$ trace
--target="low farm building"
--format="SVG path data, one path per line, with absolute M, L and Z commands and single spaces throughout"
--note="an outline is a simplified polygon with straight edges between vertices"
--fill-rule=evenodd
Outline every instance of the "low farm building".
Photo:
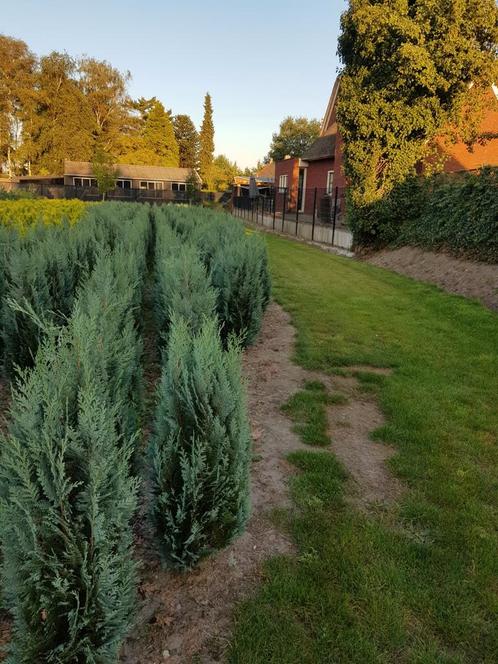
M 192 172 L 189 168 L 118 164 L 117 164 L 115 168 L 117 189 L 130 190 L 135 189 L 139 190 L 186 191 L 187 182 Z M 17 179 L 21 185 L 37 184 L 73 186 L 79 188 L 91 188 L 97 186 L 97 182 L 93 174 L 91 162 L 77 161 L 66 161 L 64 163 L 64 174 L 55 176 L 23 176 Z M 200 185 L 202 181 L 197 173 L 193 171 L 195 177 Z

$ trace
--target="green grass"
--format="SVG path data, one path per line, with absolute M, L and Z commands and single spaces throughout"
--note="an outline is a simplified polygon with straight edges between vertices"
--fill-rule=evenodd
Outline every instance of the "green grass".
M 362 385 L 375 389 L 387 421 L 373 436 L 398 448 L 390 467 L 408 488 L 400 505 L 368 515 L 359 513 L 343 499 L 345 473 L 330 452 L 306 452 L 292 455 L 291 460 L 300 470 L 291 487 L 297 505 L 289 524 L 299 552 L 295 557 L 277 558 L 267 563 L 265 580 L 259 594 L 240 608 L 229 660 L 239 664 L 273 663 L 277 664 L 398 662 L 451 664 L 498 661 L 498 317 L 480 305 L 366 264 L 336 257 L 285 239 L 268 237 L 276 299 L 290 312 L 298 333 L 295 359 L 305 367 L 333 373 L 339 367 L 358 364 L 393 367 L 392 375 L 373 378 L 359 375 Z
M 330 436 L 328 435 L 327 406 L 339 403 L 344 403 L 345 397 L 339 393 L 329 394 L 324 384 L 318 381 L 310 381 L 304 384 L 304 389 L 293 395 L 282 407 L 282 411 L 288 415 L 295 423 L 294 430 L 306 444 L 317 446 L 326 446 L 330 444 Z

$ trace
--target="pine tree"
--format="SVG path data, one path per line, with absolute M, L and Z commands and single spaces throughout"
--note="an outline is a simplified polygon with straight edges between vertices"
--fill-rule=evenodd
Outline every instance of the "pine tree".
M 204 103 L 204 114 L 200 134 L 200 150 L 199 157 L 200 175 L 203 181 L 203 188 L 207 188 L 211 186 L 211 174 L 214 157 L 214 128 L 212 103 L 210 94 L 206 92 Z
M 230 342 L 227 351 L 223 351 L 215 319 L 207 320 L 197 334 L 192 334 L 186 321 L 174 318 L 169 340 L 167 357 L 158 391 L 154 432 L 150 446 L 151 488 L 151 514 L 159 552 L 164 563 L 172 567 L 189 568 L 201 557 L 229 543 L 245 526 L 249 511 L 250 440 L 244 392 L 241 381 L 240 350 Z
M 144 148 L 154 153 L 157 157 L 157 165 L 166 166 L 178 166 L 179 160 L 179 150 L 177 141 L 175 137 L 173 125 L 171 119 L 170 114 L 166 112 L 161 102 L 157 101 L 153 106 L 148 115 L 144 127 L 143 132 Z
M 198 169 L 199 153 L 199 135 L 191 119 L 188 115 L 181 114 L 175 116 L 173 120 L 175 135 L 179 148 L 179 166 L 185 168 L 194 169 Z

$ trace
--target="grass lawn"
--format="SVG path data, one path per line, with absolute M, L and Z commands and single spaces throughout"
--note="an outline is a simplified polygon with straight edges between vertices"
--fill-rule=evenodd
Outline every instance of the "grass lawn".
M 363 263 L 347 260 L 278 237 L 268 237 L 275 298 L 290 312 L 298 332 L 296 361 L 309 368 L 331 372 L 346 365 L 363 364 L 394 368 L 392 375 L 373 384 L 388 423 L 372 435 L 397 447 L 398 453 L 391 461 L 392 470 L 408 487 L 400 505 L 363 515 L 343 500 L 346 475 L 332 454 L 324 450 L 295 453 L 290 459 L 301 471 L 293 480 L 292 491 L 298 508 L 288 522 L 298 548 L 297 557 L 273 559 L 266 567 L 266 577 L 258 596 L 240 607 L 229 661 L 242 664 L 263 663 L 293 664 L 332 662 L 402 662 L 425 663 L 498 662 L 498 316 L 477 304 Z M 302 432 L 310 429 L 309 414 L 316 406 L 303 407 L 302 400 L 287 406 L 295 422 L 301 417 Z

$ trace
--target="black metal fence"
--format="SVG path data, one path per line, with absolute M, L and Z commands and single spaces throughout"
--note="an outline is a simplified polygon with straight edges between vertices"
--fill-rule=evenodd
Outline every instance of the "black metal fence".
M 231 197 L 230 192 L 182 191 L 176 191 L 164 189 L 128 189 L 116 188 L 106 193 L 105 199 L 111 201 L 118 201 L 158 203 L 183 203 L 192 204 L 215 203 L 229 203 Z M 30 184 L 28 189 L 39 196 L 52 199 L 77 199 L 85 201 L 98 201 L 103 199 L 96 187 L 79 187 L 72 185 Z
M 246 195 L 234 196 L 232 203 L 234 215 L 252 223 L 261 225 L 274 231 L 293 235 L 313 241 L 339 246 L 350 250 L 352 243 L 351 233 L 344 227 L 345 207 L 345 192 L 343 188 L 336 187 L 331 192 L 318 188 L 308 188 L 298 192 L 285 189 L 276 189 L 266 196 L 250 197 Z

